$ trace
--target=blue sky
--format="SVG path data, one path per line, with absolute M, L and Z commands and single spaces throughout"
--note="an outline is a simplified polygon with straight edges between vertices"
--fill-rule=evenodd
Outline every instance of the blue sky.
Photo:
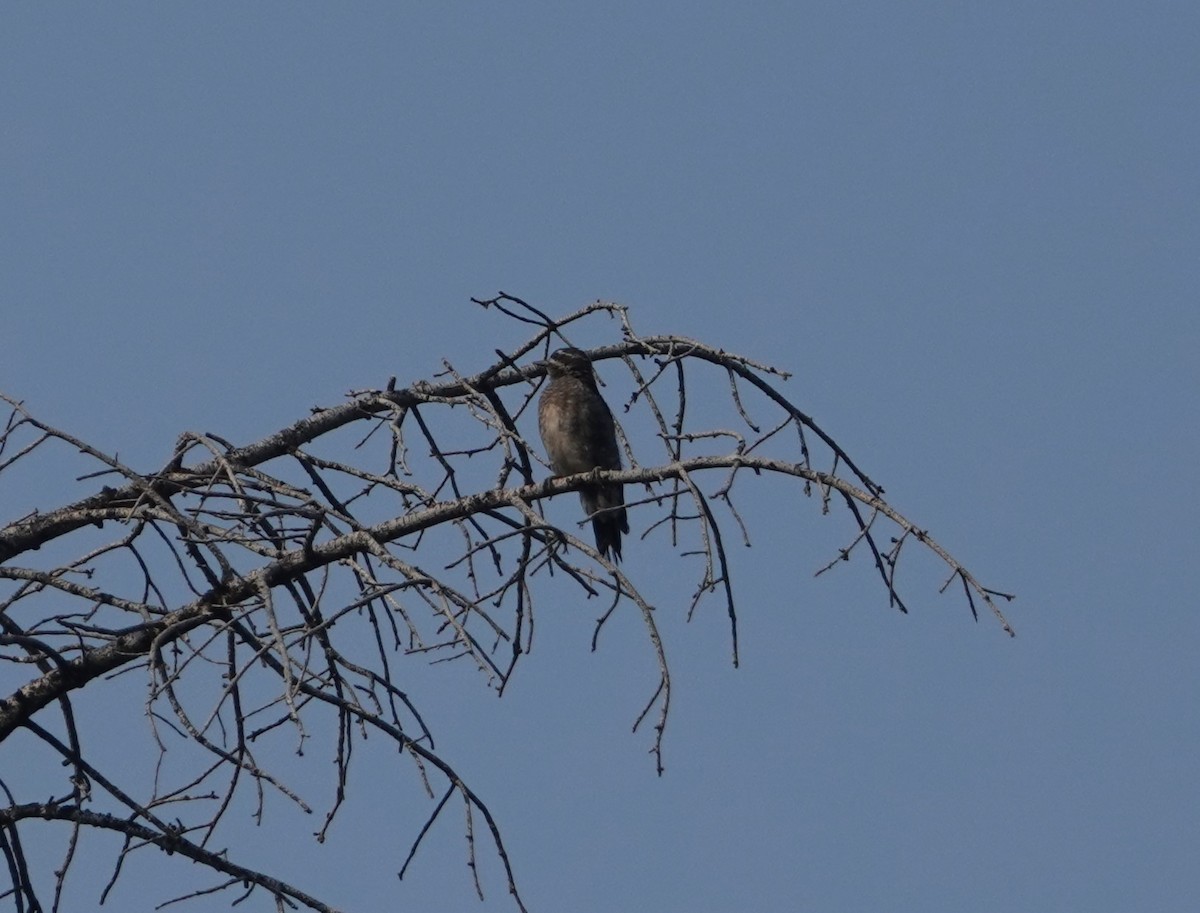
M 1200 892 L 1197 552 L 1200 229 L 1200 10 L 1186 3 L 509 4 L 27 4 L 0 12 L 0 387 L 44 419 L 149 470 L 164 462 L 181 430 L 209 431 L 246 443 L 356 389 L 431 376 L 446 356 L 462 370 L 480 369 L 526 333 L 467 300 L 503 289 L 559 315 L 601 297 L 627 304 L 639 329 L 700 338 L 792 371 L 788 394 L 836 436 L 901 507 L 993 586 L 1019 594 L 1008 610 L 1016 640 L 936 591 L 936 573 L 913 573 L 909 617 L 892 612 L 863 561 L 813 581 L 846 533 L 808 501 L 780 511 L 777 490 L 744 493 L 759 534 L 739 555 L 743 667 L 730 669 L 722 611 L 663 622 L 677 670 L 664 778 L 656 778 L 644 734 L 629 735 L 654 669 L 632 619 L 591 655 L 591 605 L 543 613 L 538 645 L 501 701 L 458 670 L 407 669 L 445 752 L 497 814 L 531 910 L 1070 910 L 1189 910 Z M 335 841 L 315 848 L 309 820 L 265 844 L 247 819 L 228 844 L 253 846 L 278 873 L 343 908 L 511 909 L 492 859 L 484 861 L 486 904 L 473 900 L 457 822 L 441 824 L 403 884 L 393 877 L 426 806 L 390 758 L 367 753 Z M 146 910 L 196 873 L 179 859 L 154 858 L 124 880 L 110 904 Z M 0 494 L 0 520 L 66 500 L 76 491 L 48 470 Z M 628 571 L 675 583 L 675 557 L 631 548 Z M 95 886 L 75 878 L 74 909 L 96 904 Z M 296 763 L 299 782 L 321 783 L 329 768 Z M 11 782 L 22 759 L 6 745 L 0 765 Z

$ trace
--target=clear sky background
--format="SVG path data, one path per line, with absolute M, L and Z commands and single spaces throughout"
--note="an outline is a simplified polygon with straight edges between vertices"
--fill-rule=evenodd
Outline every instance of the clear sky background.
M 504 289 L 558 315 L 601 297 L 629 305 L 641 331 L 687 334 L 794 371 L 788 389 L 910 513 L 990 585 L 1019 594 L 1008 610 L 1017 638 L 936 591 L 937 575 L 913 573 L 908 617 L 892 611 L 864 560 L 812 579 L 846 537 L 844 525 L 766 485 L 743 493 L 758 530 L 753 549 L 739 551 L 743 668 L 732 670 L 720 605 L 682 624 L 691 570 L 656 547 L 628 548 L 628 572 L 678 585 L 679 607 L 660 603 L 677 685 L 663 779 L 656 778 L 646 735 L 629 732 L 655 670 L 633 619 L 590 654 L 592 605 L 542 612 L 537 644 L 501 701 L 466 670 L 405 668 L 440 745 L 498 816 L 531 911 L 1186 911 L 1200 898 L 1198 522 L 1200 435 L 1200 6 L 1150 3 L 505 3 L 7 4 L 0 16 L 0 384 L 42 418 L 150 471 L 187 429 L 249 442 L 357 389 L 430 376 L 447 356 L 462 370 L 479 370 L 526 333 L 467 300 Z M 366 755 L 331 844 L 314 846 L 311 819 L 266 839 L 245 816 L 225 841 L 344 910 L 512 909 L 493 857 L 482 859 L 487 903 L 472 898 L 458 815 L 442 822 L 403 883 L 394 874 L 429 806 L 392 759 Z M 109 904 L 142 911 L 201 877 L 184 859 L 145 854 Z M 51 476 L 0 494 L 0 521 L 74 494 Z M 100 883 L 75 875 L 70 909 L 93 909 Z M 300 784 L 329 782 L 325 755 L 292 772 Z M 21 753 L 0 749 L 2 777 L 20 783 Z M 98 842 L 98 873 L 108 874 L 114 846 Z M 227 910 L 227 895 L 186 909 Z

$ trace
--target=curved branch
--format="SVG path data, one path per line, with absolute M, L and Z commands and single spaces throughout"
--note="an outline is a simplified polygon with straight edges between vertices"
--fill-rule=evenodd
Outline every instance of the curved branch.
M 60 696 L 145 655 L 153 644 L 166 644 L 210 620 L 228 618 L 229 608 L 254 595 L 262 587 L 272 587 L 296 580 L 313 570 L 372 550 L 372 546 L 479 513 L 530 502 L 581 489 L 597 480 L 629 484 L 684 479 L 688 474 L 713 469 L 743 468 L 797 477 L 831 489 L 887 517 L 903 530 L 915 534 L 992 612 L 1008 635 L 1016 633 L 991 597 L 996 591 L 986 588 L 926 532 L 878 497 L 840 478 L 793 463 L 752 456 L 696 457 L 661 466 L 560 477 L 513 489 L 496 489 L 441 503 L 426 510 L 343 535 L 309 549 L 295 548 L 253 573 L 231 579 L 194 602 L 124 634 L 110 644 L 90 650 L 19 689 L 0 702 L 0 742 L 26 718 Z
M 14 825 L 22 820 L 35 819 L 70 822 L 76 825 L 91 827 L 123 834 L 128 838 L 157 846 L 169 855 L 176 853 L 231 877 L 238 882 L 263 888 L 276 898 L 293 900 L 319 913 L 340 913 L 336 909 L 286 882 L 232 862 L 219 853 L 207 850 L 192 842 L 174 830 L 160 831 L 126 818 L 90 811 L 70 803 L 49 802 L 20 804 L 0 809 L 0 828 Z

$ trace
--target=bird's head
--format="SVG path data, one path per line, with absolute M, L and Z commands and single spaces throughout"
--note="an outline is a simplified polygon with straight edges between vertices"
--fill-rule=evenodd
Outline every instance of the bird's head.
M 590 381 L 594 378 L 591 361 L 585 352 L 575 347 L 567 347 L 555 351 L 542 364 L 546 367 L 548 375 L 552 379 L 568 376 Z

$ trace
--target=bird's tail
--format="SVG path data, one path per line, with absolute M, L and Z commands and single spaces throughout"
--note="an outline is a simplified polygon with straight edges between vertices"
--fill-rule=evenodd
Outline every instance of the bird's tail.
M 581 491 L 581 499 L 585 510 L 589 515 L 593 515 L 592 524 L 597 548 L 601 555 L 607 557 L 611 554 L 612 559 L 616 564 L 622 560 L 621 541 L 622 533 L 629 533 L 629 527 L 624 502 L 622 486 L 603 486 L 595 489 L 586 489 Z

